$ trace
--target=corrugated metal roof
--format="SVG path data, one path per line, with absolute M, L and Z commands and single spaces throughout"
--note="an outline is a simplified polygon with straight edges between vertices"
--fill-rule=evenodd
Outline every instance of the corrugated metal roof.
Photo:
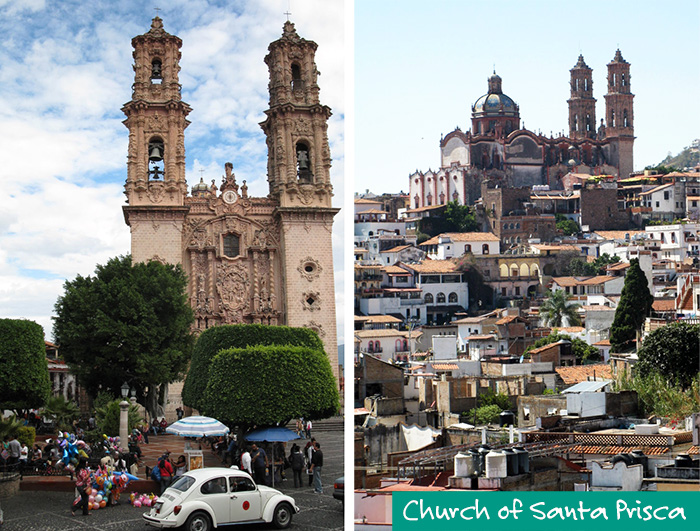
M 598 391 L 608 385 L 613 380 L 598 380 L 596 381 L 586 381 L 578 383 L 569 388 L 562 391 L 562 393 L 575 393 L 594 392 Z

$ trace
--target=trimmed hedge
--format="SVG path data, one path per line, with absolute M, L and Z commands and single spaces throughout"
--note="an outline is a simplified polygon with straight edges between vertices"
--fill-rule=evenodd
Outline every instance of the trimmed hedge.
M 190 368 L 183 387 L 182 396 L 184 404 L 203 412 L 202 402 L 209 378 L 209 369 L 213 358 L 223 349 L 240 348 L 259 345 L 280 345 L 303 346 L 323 352 L 323 344 L 317 334 L 308 328 L 295 328 L 284 326 L 270 326 L 258 324 L 237 324 L 213 327 L 206 330 L 200 335 L 195 345 L 192 355 Z
M 296 346 L 254 346 L 247 348 L 224 350 L 215 357 L 211 364 L 211 375 L 203 400 L 203 413 L 230 425 L 245 427 L 272 425 L 298 417 L 313 419 L 326 418 L 337 413 L 339 405 L 339 394 L 329 361 L 323 350 Z
M 12 319 L 0 319 L 0 409 L 23 409 L 40 408 L 45 404 L 50 395 L 50 385 L 43 328 L 33 321 Z

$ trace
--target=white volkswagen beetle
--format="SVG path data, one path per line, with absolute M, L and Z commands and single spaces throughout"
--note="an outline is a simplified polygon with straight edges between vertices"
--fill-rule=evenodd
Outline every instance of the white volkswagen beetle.
M 142 515 L 147 524 L 157 527 L 170 528 L 184 526 L 185 531 L 208 531 L 220 525 L 250 523 L 272 523 L 278 528 L 283 529 L 290 525 L 293 514 L 300 512 L 293 498 L 267 486 L 256 485 L 249 474 L 241 470 L 225 468 L 205 468 L 188 472 L 175 481 L 156 501 L 152 509 Z

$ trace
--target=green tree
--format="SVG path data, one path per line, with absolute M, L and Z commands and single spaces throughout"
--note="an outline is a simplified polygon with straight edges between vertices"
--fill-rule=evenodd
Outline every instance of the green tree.
M 495 423 L 499 420 L 500 413 L 503 411 L 498 405 L 493 404 L 483 406 L 470 410 L 464 414 L 468 420 L 468 421 L 475 422 L 475 425 L 483 425 Z
M 441 233 L 456 232 L 474 232 L 479 230 L 479 227 L 474 208 L 466 205 L 460 205 L 455 201 L 447 203 L 444 213 L 440 216 L 434 216 L 423 218 L 419 221 L 419 233 L 423 233 L 433 237 Z
M 43 407 L 50 395 L 50 385 L 43 328 L 33 321 L 12 319 L 0 319 L 0 411 L 4 409 L 21 410 Z
M 285 424 L 293 418 L 300 417 L 311 419 L 325 418 L 337 413 L 339 406 L 339 395 L 328 358 L 322 349 L 299 346 L 259 345 L 222 351 L 211 361 L 210 376 L 202 405 L 202 412 L 230 425 L 236 425 L 243 430 L 255 426 Z
M 65 292 L 55 304 L 54 335 L 64 357 L 81 384 L 92 397 L 100 390 L 106 390 L 119 397 L 122 384 L 126 382 L 136 389 L 137 398 L 153 416 L 157 413 L 159 403 L 163 403 L 167 384 L 180 379 L 187 366 L 193 340 L 190 329 L 193 318 L 186 296 L 187 279 L 181 266 L 166 265 L 156 261 L 132 264 L 130 255 L 111 259 L 106 265 L 98 265 L 94 277 L 79 277 L 64 284 Z
M 121 399 L 116 399 L 109 403 L 102 411 L 98 411 L 97 424 L 100 432 L 108 436 L 119 436 L 121 410 L 120 405 Z M 135 427 L 143 421 L 140 415 L 138 406 L 129 404 L 128 415 L 127 421 L 129 434 L 134 427 Z
M 666 380 L 667 384 L 676 384 L 685 389 L 689 387 L 692 380 L 698 376 L 700 364 L 700 324 L 693 325 L 682 322 L 675 322 L 655 330 L 646 337 L 638 351 L 639 362 L 635 366 L 638 375 L 646 376 L 657 371 Z
M 576 234 L 580 232 L 580 228 L 578 224 L 574 221 L 565 217 L 564 219 L 556 221 L 556 229 L 562 231 L 564 235 L 572 235 Z
M 44 416 L 45 416 L 55 421 L 57 426 L 60 431 L 73 431 L 72 426 L 72 422 L 80 416 L 80 410 L 74 402 L 66 400 L 62 395 L 49 397 L 44 409 Z
M 638 259 L 632 259 L 626 275 L 624 285 L 611 327 L 610 338 L 612 351 L 618 352 L 627 347 L 636 336 L 636 332 L 640 329 L 651 309 L 653 297 L 649 291 L 647 279 L 640 267 Z
M 258 324 L 239 324 L 218 326 L 207 329 L 198 338 L 193 351 L 191 364 L 183 387 L 182 396 L 184 404 L 201 411 L 203 407 L 204 394 L 210 379 L 210 368 L 212 360 L 221 350 L 260 345 L 277 345 L 304 346 L 323 351 L 323 344 L 317 334 L 310 329 L 281 326 L 269 326 Z
M 570 276 L 593 276 L 605 274 L 606 267 L 611 264 L 618 263 L 620 260 L 619 255 L 611 256 L 605 253 L 592 262 L 588 262 L 585 258 L 580 257 L 576 257 L 570 260 L 568 264 L 565 268 L 563 274 Z
M 681 420 L 700 410 L 700 376 L 696 375 L 689 383 L 688 388 L 683 388 L 677 383 L 669 382 L 669 379 L 658 372 L 653 370 L 643 375 L 638 374 L 632 377 L 626 372 L 620 373 L 614 382 L 613 387 L 615 392 L 627 390 L 634 390 L 637 394 L 640 415 L 647 417 L 653 415 Z
M 540 305 L 539 314 L 544 323 L 549 326 L 556 327 L 562 326 L 565 320 L 569 323 L 569 326 L 577 326 L 581 323 L 577 311 L 578 305 L 569 303 L 570 296 L 562 290 L 553 291 L 549 290 L 545 295 L 545 301 Z
M 600 356 L 598 349 L 579 338 L 575 338 L 567 334 L 559 333 L 556 329 L 549 335 L 539 339 L 526 349 L 525 353 L 527 357 L 529 351 L 543 346 L 563 340 L 571 342 L 572 346 L 572 353 L 576 356 L 577 363 L 582 364 L 591 361 L 598 361 Z

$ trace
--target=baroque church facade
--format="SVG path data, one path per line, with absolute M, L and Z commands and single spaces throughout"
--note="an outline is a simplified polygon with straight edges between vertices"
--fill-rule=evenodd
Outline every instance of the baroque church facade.
M 289 20 L 284 25 L 282 38 L 270 44 L 265 61 L 269 69 L 269 106 L 261 126 L 267 138 L 269 196 L 251 198 L 245 181 L 238 183 L 231 163 L 226 163 L 221 183 L 205 184 L 202 180 L 187 193 L 184 135 L 191 107 L 182 101 L 179 80 L 181 39 L 164 31 L 162 19 L 155 17 L 149 31 L 132 39 L 135 76 L 131 101 L 123 106 L 129 138 L 124 215 L 131 232 L 131 251 L 134 262 L 155 260 L 173 264 L 181 263 L 189 279 L 188 296 L 194 312 L 196 332 L 220 324 L 255 323 L 311 328 L 320 335 L 337 379 L 338 371 L 335 300 L 331 236 L 333 220 L 338 209 L 332 207 L 331 160 L 326 127 L 332 110 L 320 103 L 315 54 L 318 44 L 300 37 Z
M 633 170 L 634 119 L 633 110 L 633 95 L 630 86 L 630 66 L 618 49 L 607 67 L 607 92 L 605 96 L 605 117 L 597 128 L 595 110 L 596 100 L 593 96 L 592 69 L 586 64 L 581 54 L 570 72 L 569 135 L 556 137 L 537 134 L 521 127 L 519 105 L 502 91 L 502 80 L 495 72 L 488 80 L 488 92 L 477 100 L 472 107 L 471 129 L 464 133 L 458 127 L 440 140 L 441 161 L 439 170 L 417 171 L 410 175 L 410 208 L 420 208 L 456 201 L 460 204 L 473 204 L 481 195 L 481 183 L 487 180 L 504 187 L 531 187 L 535 185 L 547 185 L 552 189 L 563 189 L 562 177 L 569 173 L 596 175 L 613 175 L 625 179 Z

